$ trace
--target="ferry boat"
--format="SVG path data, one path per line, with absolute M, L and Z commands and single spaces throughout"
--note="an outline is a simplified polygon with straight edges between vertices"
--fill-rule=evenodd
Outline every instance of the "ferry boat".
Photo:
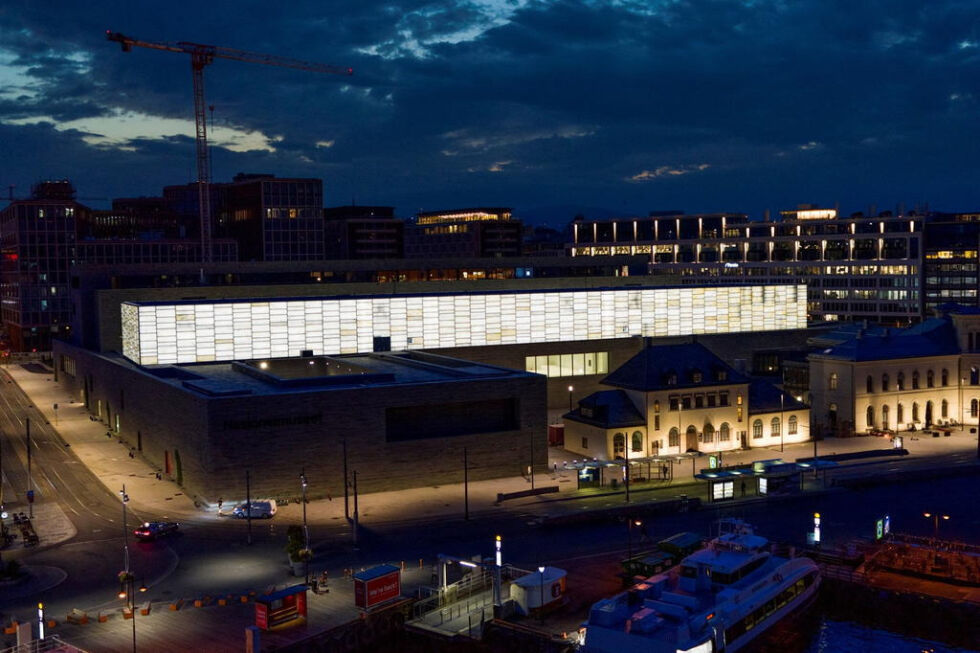
M 703 548 L 683 559 L 678 566 L 654 576 L 613 597 L 600 601 L 592 606 L 580 646 L 582 653 L 730 653 L 744 649 L 749 642 L 776 623 L 814 598 L 820 583 L 819 569 L 811 559 L 800 557 L 779 557 L 771 554 L 768 539 L 755 534 L 751 526 L 738 519 L 724 519 L 719 523 L 718 534 Z

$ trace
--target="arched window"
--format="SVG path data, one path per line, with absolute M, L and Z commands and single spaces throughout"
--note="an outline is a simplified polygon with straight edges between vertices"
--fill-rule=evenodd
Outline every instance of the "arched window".
M 888 374 L 883 374 L 881 382 L 882 387 L 882 391 L 885 392 L 889 391 L 889 387 L 890 381 Z
M 693 425 L 689 425 L 686 430 L 687 443 L 693 442 L 691 440 L 696 440 L 698 435 L 698 429 Z
M 828 390 L 837 390 L 838 386 L 838 378 L 839 380 L 838 373 L 834 372 L 829 375 L 828 384 Z
M 787 435 L 796 435 L 798 432 L 798 420 L 796 415 L 791 415 L 788 420 L 787 431 Z
M 905 377 L 904 372 L 899 372 L 897 376 L 897 389 L 900 391 L 905 389 Z
M 890 427 L 889 418 L 890 408 L 887 404 L 882 407 L 882 429 L 889 429 Z
M 679 433 L 678 428 L 674 427 L 670 429 L 668 437 L 668 446 L 673 447 L 679 446 Z
M 624 456 L 625 452 L 625 435 L 622 433 L 615 433 L 613 440 L 613 456 L 616 458 L 620 458 Z
M 703 435 L 703 441 L 706 443 L 710 443 L 714 441 L 714 428 L 712 424 L 708 423 L 704 426 Z
M 873 387 L 873 378 L 870 374 L 866 378 L 866 392 L 868 393 L 872 393 L 874 392 Z
M 944 368 L 941 372 L 941 385 L 944 387 L 948 386 L 949 374 L 948 370 Z
M 919 413 L 919 404 L 915 401 L 912 406 L 912 422 L 920 422 Z
M 934 373 L 931 369 L 927 371 L 927 387 L 930 388 L 934 387 Z
M 774 417 L 771 421 L 771 433 L 770 433 L 772 437 L 779 437 L 781 434 L 781 422 L 779 417 Z
M 899 403 L 896 410 L 896 418 L 897 424 L 900 428 L 904 423 L 904 408 L 903 404 Z
M 752 435 L 753 439 L 762 438 L 763 432 L 763 424 L 760 419 L 756 419 L 753 423 L 752 428 Z
M 975 398 L 971 400 L 970 409 L 970 413 L 971 417 L 976 418 L 980 412 L 980 402 Z
M 730 441 L 730 427 L 727 422 L 723 422 L 720 427 L 719 432 L 719 441 Z
M 948 401 L 944 398 L 941 403 L 941 418 L 948 418 Z
M 868 406 L 866 414 L 866 425 L 869 427 L 873 427 L 875 424 L 875 415 L 873 406 Z
M 631 452 L 643 452 L 643 434 L 639 431 L 634 431 L 632 435 L 631 442 Z
M 919 373 L 916 369 L 916 371 L 913 371 L 912 378 L 912 389 L 919 389 Z

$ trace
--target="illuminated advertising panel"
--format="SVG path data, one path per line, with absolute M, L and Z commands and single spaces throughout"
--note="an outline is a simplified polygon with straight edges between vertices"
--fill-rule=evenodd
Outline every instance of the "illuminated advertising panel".
M 154 303 L 125 302 L 121 308 L 123 355 L 141 365 L 193 363 L 297 356 L 306 349 L 317 355 L 372 352 L 375 338 L 389 338 L 392 351 L 405 350 L 557 342 L 649 336 L 655 337 L 793 329 L 806 327 L 806 285 L 767 285 L 763 286 L 673 287 L 470 293 L 427 295 L 342 297 Z

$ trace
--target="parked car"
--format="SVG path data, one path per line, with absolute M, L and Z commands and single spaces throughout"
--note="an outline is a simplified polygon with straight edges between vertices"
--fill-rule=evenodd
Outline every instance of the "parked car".
M 255 518 L 269 519 L 276 514 L 277 510 L 276 500 L 256 500 L 250 502 L 250 510 L 246 511 L 246 503 L 242 503 L 236 506 L 233 511 L 233 515 L 237 518 L 243 519 L 248 517 Z
M 134 530 L 134 534 L 138 540 L 152 540 L 164 536 L 175 534 L 179 528 L 178 522 L 146 522 Z

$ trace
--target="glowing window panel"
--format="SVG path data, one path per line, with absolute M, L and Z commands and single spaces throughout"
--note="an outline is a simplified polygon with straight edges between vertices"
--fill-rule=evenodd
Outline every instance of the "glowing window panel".
M 121 307 L 122 350 L 126 357 L 140 364 L 171 364 L 242 359 L 297 356 L 306 349 L 321 355 L 372 352 L 375 337 L 389 337 L 394 350 L 594 340 L 646 336 L 653 337 L 805 328 L 806 324 L 806 285 L 773 285 L 767 286 L 673 287 L 471 293 L 405 296 L 326 297 L 283 300 L 152 303 L 126 302 Z

